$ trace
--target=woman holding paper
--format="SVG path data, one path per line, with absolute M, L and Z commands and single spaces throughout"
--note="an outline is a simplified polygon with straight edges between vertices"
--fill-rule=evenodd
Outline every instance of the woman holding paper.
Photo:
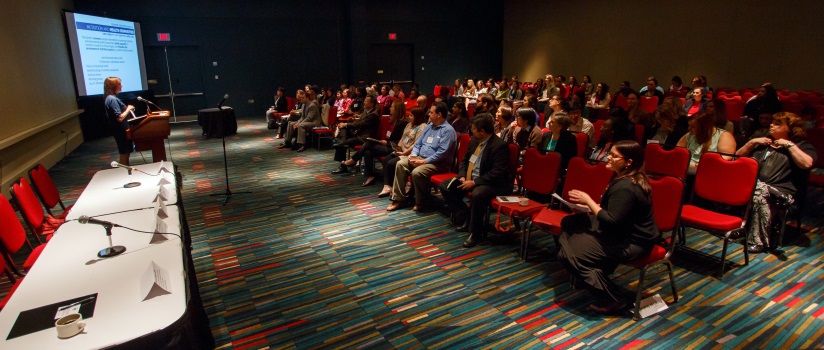
M 129 116 L 133 114 L 134 105 L 125 105 L 116 95 L 122 90 L 121 79 L 116 77 L 107 77 L 104 82 L 106 116 L 109 122 L 109 126 L 117 145 L 119 156 L 119 163 L 129 166 L 129 160 L 130 154 L 133 148 L 132 141 L 127 138 L 126 131 L 130 127 L 128 121 Z
M 569 192 L 570 201 L 588 207 L 593 215 L 581 214 L 568 216 L 561 222 L 562 232 L 559 240 L 560 248 L 558 255 L 559 261 L 570 273 L 573 280 L 581 281 L 593 291 L 597 301 L 590 305 L 590 309 L 603 314 L 614 314 L 625 310 L 628 304 L 628 295 L 612 282 L 608 277 L 620 263 L 628 261 L 650 252 L 654 243 L 660 236 L 653 216 L 649 179 L 643 170 L 644 150 L 636 141 L 619 141 L 610 149 L 606 167 L 614 172 L 614 177 L 602 196 L 599 206 L 587 193 L 574 189 Z

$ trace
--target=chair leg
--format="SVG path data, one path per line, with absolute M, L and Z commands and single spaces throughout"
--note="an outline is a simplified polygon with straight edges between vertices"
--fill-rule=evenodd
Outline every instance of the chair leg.
M 664 261 L 667 267 L 670 279 L 673 298 L 675 303 L 676 302 L 678 301 L 678 296 L 676 284 L 674 276 L 672 263 L 669 261 Z
M 531 223 L 531 219 L 527 219 L 526 223 L 525 223 L 521 238 L 520 251 L 520 256 L 523 261 L 527 261 L 527 254 L 529 237 L 531 233 L 532 228 Z
M 726 262 L 726 254 L 728 242 L 728 238 L 727 240 L 726 236 L 723 240 L 722 250 L 721 255 L 721 265 L 720 269 L 719 280 L 723 279 Z M 745 247 L 745 252 L 746 250 L 746 245 Z
M 644 266 L 640 271 L 639 280 L 638 285 L 636 289 L 635 308 L 633 318 L 633 320 L 637 321 L 641 320 L 640 311 L 640 305 L 644 283 L 645 274 L 648 266 Z

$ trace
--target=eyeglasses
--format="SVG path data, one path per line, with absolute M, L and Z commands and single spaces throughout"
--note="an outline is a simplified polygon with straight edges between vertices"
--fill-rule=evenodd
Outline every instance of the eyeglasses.
M 620 159 L 624 158 L 623 156 L 612 154 L 614 153 L 609 153 L 608 156 L 609 158 L 616 159 Z

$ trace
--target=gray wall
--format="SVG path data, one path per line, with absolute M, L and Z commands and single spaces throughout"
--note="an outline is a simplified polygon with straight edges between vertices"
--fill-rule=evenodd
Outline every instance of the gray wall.
M 629 80 L 634 88 L 639 88 L 648 75 L 656 76 L 663 86 L 674 75 L 680 75 L 687 85 L 693 76 L 706 75 L 711 87 L 756 87 L 768 80 L 782 88 L 795 89 L 819 89 L 824 78 L 820 65 L 824 50 L 822 35 L 824 31 L 824 1 L 714 1 L 698 0 L 687 2 L 663 1 L 541 1 L 515 0 L 506 2 L 505 11 L 503 71 L 532 81 L 547 73 L 581 76 L 589 73 L 595 82 L 606 81 L 611 87 L 623 80 Z

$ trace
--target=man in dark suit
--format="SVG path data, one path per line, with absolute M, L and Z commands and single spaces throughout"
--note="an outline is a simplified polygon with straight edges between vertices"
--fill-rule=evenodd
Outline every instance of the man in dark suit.
M 380 116 L 375 105 L 375 98 L 368 96 L 363 100 L 364 112 L 352 122 L 338 124 L 340 141 L 333 146 L 336 150 L 334 160 L 338 162 L 346 161 L 346 148 L 353 147 L 364 144 L 367 138 L 375 138 L 378 131 L 380 120 Z M 341 164 L 338 169 L 334 170 L 333 174 L 347 173 L 348 169 L 345 165 Z
M 492 200 L 495 196 L 511 194 L 513 180 L 509 165 L 510 152 L 507 144 L 494 133 L 494 120 L 491 114 L 485 113 L 480 115 L 476 115 L 472 122 L 471 131 L 473 136 L 466 153 L 460 165 L 456 179 L 442 182 L 440 188 L 449 208 L 453 213 L 458 232 L 470 231 L 470 235 L 463 245 L 468 248 L 475 246 L 486 237 L 486 223 L 484 219 Z M 472 192 L 469 209 L 463 200 L 468 192 Z

